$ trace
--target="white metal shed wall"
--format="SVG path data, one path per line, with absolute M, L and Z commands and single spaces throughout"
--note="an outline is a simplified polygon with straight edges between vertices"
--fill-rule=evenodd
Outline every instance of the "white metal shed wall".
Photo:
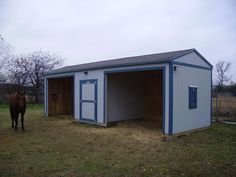
M 103 92 L 104 86 L 103 88 L 104 78 L 103 71 L 101 70 L 90 70 L 92 71 L 87 71 L 87 75 L 82 72 L 77 72 L 75 75 L 75 119 L 81 121 L 80 118 L 80 109 L 79 105 L 80 101 L 80 81 L 82 80 L 97 79 L 97 117 L 97 123 L 100 124 L 104 124 L 103 104 Z
M 200 128 L 210 126 L 211 116 L 211 70 L 204 69 L 192 67 L 175 65 L 177 66 L 176 71 L 173 71 L 173 134 L 191 130 Z M 198 86 L 197 93 L 197 109 L 189 109 L 189 86 Z

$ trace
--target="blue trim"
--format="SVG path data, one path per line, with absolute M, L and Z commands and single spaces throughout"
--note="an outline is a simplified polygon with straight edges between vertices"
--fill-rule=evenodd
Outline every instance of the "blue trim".
M 89 79 L 87 80 L 80 80 L 80 104 L 79 102 L 80 106 L 80 120 L 86 121 L 89 122 L 97 122 L 97 82 L 98 84 L 97 79 Z M 95 97 L 94 100 L 83 100 L 82 97 L 82 84 L 88 84 L 86 83 L 93 84 L 94 84 L 95 87 L 94 92 Z M 94 103 L 94 119 L 90 119 L 88 118 L 82 117 L 82 103 L 85 103 L 83 102 L 88 103 Z
M 106 109 L 107 89 L 107 74 L 116 73 L 129 72 L 146 71 L 158 70 L 162 70 L 163 84 L 163 88 L 162 95 L 163 93 L 162 108 L 162 125 L 163 133 L 165 134 L 165 102 L 165 96 L 166 92 L 165 88 L 166 84 L 165 71 L 166 71 L 165 66 L 160 66 L 158 67 L 152 67 L 140 68 L 124 69 L 120 69 L 114 70 L 104 71 L 104 103 L 104 123 L 107 124 L 106 113 Z
M 173 61 L 172 63 L 176 65 L 178 65 L 190 67 L 195 68 L 208 70 L 212 70 L 212 68 L 201 66 L 190 64 L 179 62 Z
M 172 135 L 173 133 L 173 64 L 171 61 L 169 64 L 169 135 Z

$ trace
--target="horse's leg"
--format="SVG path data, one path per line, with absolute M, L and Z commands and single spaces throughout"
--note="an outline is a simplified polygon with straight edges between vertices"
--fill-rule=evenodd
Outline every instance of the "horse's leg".
M 12 108 L 10 108 L 10 113 L 12 124 L 12 128 L 14 128 L 14 116 Z
M 16 113 L 15 116 L 15 130 L 17 130 L 18 122 L 19 113 Z
M 22 130 L 24 130 L 24 114 L 26 113 L 22 112 L 21 113 L 21 120 L 22 126 Z

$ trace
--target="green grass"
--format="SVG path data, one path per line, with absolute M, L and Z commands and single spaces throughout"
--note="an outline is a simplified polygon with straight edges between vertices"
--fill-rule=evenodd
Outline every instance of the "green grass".
M 10 124 L 9 111 L 7 105 L 0 105 L 0 176 L 177 176 L 213 176 L 236 176 L 236 125 L 215 124 L 209 129 L 188 136 L 184 136 L 173 141 L 165 142 L 161 141 L 157 130 L 145 130 L 141 127 L 115 126 L 109 128 L 105 128 L 72 122 L 74 121 L 67 117 L 56 117 L 45 119 L 43 116 L 42 105 L 28 105 L 27 112 L 25 118 L 25 133 L 20 129 L 16 132 L 10 128 Z

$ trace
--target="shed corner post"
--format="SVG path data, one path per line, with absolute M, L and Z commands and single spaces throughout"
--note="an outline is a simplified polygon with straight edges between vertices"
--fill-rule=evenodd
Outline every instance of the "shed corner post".
M 173 134 L 173 63 L 172 60 L 169 64 L 169 130 L 168 134 L 171 135 Z

